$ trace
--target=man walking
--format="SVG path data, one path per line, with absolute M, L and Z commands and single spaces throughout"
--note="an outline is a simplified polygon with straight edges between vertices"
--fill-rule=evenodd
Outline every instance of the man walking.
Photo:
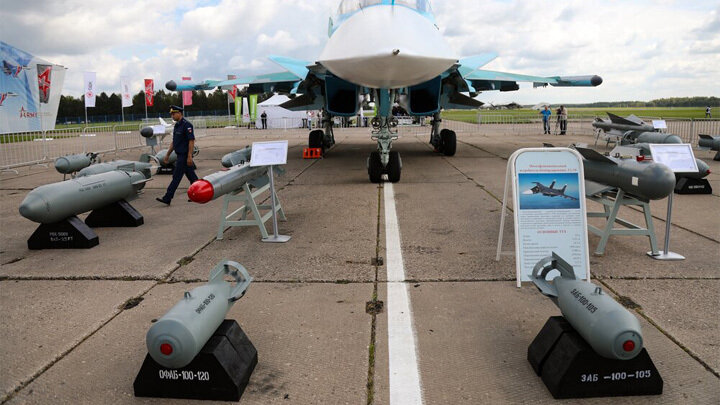
M 705 118 L 712 118 L 711 113 L 711 107 L 709 106 L 707 106 L 705 112 Z
M 560 131 L 560 135 L 564 135 L 566 134 L 567 126 L 568 115 L 567 110 L 564 106 L 561 105 L 558 112 L 559 116 Z
M 192 158 L 195 140 L 192 124 L 183 118 L 183 108 L 178 106 L 172 105 L 170 111 L 172 118 L 175 123 L 173 134 L 173 139 L 163 160 L 167 165 L 171 153 L 175 151 L 177 158 L 173 174 L 172 180 L 168 187 L 165 195 L 161 198 L 156 198 L 156 200 L 165 204 L 169 205 L 184 174 L 192 184 L 199 179 L 194 171 L 195 167 Z
M 265 111 L 263 111 L 261 115 L 262 130 L 263 129 L 267 129 L 267 115 Z

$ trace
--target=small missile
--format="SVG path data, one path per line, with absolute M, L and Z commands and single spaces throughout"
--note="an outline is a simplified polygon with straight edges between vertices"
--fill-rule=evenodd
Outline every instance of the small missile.
M 223 260 L 211 271 L 208 283 L 185 293 L 183 298 L 155 323 L 148 331 L 146 337 L 146 343 L 149 354 L 160 365 L 173 369 L 182 368 L 191 362 L 220 325 L 233 304 L 245 294 L 252 280 L 246 269 L 238 263 L 231 261 Z M 234 287 L 222 279 L 227 275 L 234 277 L 237 283 Z
M 206 203 L 223 195 L 232 192 L 241 188 L 244 184 L 248 183 L 256 187 L 261 187 L 268 183 L 267 177 L 260 178 L 267 173 L 268 167 L 265 166 L 252 167 L 247 164 L 234 166 L 228 170 L 214 173 L 207 176 L 195 182 L 189 187 L 187 192 L 188 196 L 193 202 L 202 203 Z
M 57 158 L 54 165 L 57 171 L 62 174 L 70 174 L 80 170 L 89 166 L 95 161 L 97 154 L 91 153 L 83 153 L 79 154 L 68 155 Z
M 603 155 L 591 149 L 576 147 L 577 151 L 583 156 L 584 179 L 618 188 L 643 200 L 655 200 L 664 198 L 673 192 L 675 184 L 675 175 L 669 167 L 660 163 L 646 161 L 637 161 L 634 156 L 630 159 L 615 158 Z
M 638 355 L 643 347 L 642 331 L 638 319 L 599 287 L 593 283 L 576 279 L 572 267 L 553 251 L 552 255 L 540 260 L 535 266 L 531 275 L 531 279 L 540 292 L 550 298 L 559 308 L 565 318 L 572 326 L 599 355 L 610 359 L 629 360 Z M 547 281 L 546 276 L 552 271 L 557 271 L 561 274 L 552 280 L 552 284 Z
M 77 173 L 77 177 L 80 177 L 104 173 L 116 170 L 135 172 L 141 172 L 148 180 L 151 176 L 151 171 L 152 165 L 148 163 L 136 161 L 117 160 L 115 161 L 100 163 L 92 165 L 81 170 Z
M 164 167 L 167 167 L 175 165 L 174 164 L 177 160 L 177 156 L 174 150 L 171 152 L 167 163 L 164 162 L 164 159 L 168 151 L 168 149 L 162 149 L 154 156 L 154 160 L 160 165 Z
M 635 138 L 635 143 L 672 144 L 678 144 L 682 143 L 682 139 L 677 135 L 659 132 L 640 132 Z
M 648 125 L 636 116 L 632 115 L 625 118 L 609 113 L 607 113 L 609 120 L 604 120 L 597 117 L 592 124 L 593 127 L 600 129 L 606 132 L 611 131 L 636 131 L 643 132 L 654 131 L 655 129 L 652 125 Z
M 250 161 L 252 149 L 249 145 L 244 148 L 227 154 L 222 157 L 221 162 L 222 166 L 228 168 L 239 164 L 243 164 Z
M 54 223 L 69 217 L 95 209 L 100 208 L 121 200 L 128 200 L 136 196 L 138 191 L 147 180 L 140 172 L 113 171 L 105 173 L 81 177 L 65 181 L 40 186 L 29 192 L 19 207 L 19 211 L 22 216 L 32 221 L 40 223 Z

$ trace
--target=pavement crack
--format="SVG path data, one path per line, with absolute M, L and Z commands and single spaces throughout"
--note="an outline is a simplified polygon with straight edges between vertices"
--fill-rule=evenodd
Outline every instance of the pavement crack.
M 368 346 L 368 367 L 366 387 L 366 405 L 372 405 L 374 402 L 374 388 L 376 344 L 377 318 L 377 314 L 382 311 L 383 306 L 383 302 L 378 300 L 378 277 L 379 269 L 383 261 L 380 255 L 381 247 L 381 230 L 382 214 L 381 207 L 383 187 L 381 182 L 378 187 L 377 202 L 376 233 L 375 257 L 373 261 L 374 272 L 373 293 L 370 301 L 366 303 L 366 312 L 371 315 L 370 342 Z

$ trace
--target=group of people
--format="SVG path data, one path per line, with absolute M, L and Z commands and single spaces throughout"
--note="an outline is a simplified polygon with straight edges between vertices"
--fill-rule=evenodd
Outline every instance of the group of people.
M 557 109 L 556 113 L 558 117 L 557 119 L 557 123 L 560 127 L 560 131 L 559 135 L 565 135 L 567 130 L 567 124 L 568 116 L 567 109 L 562 105 Z M 550 116 L 553 114 L 547 105 L 539 112 L 542 116 L 544 134 L 551 134 L 550 123 Z

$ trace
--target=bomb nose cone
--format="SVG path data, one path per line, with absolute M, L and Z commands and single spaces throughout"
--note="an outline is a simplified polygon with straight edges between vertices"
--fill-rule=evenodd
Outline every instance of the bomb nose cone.
M 57 171 L 64 174 L 68 174 L 72 172 L 70 168 L 70 164 L 69 160 L 65 157 L 60 157 L 55 160 L 55 161 L 54 165 Z
M 175 91 L 177 88 L 177 83 L 173 80 L 167 81 L 165 87 L 170 91 Z
M 192 184 L 188 189 L 187 193 L 189 198 L 194 202 L 199 203 L 205 203 L 212 200 L 214 195 L 214 191 L 213 187 L 211 183 L 205 180 L 198 180 Z
M 24 217 L 35 222 L 42 223 L 45 215 L 49 213 L 49 209 L 46 201 L 39 196 L 31 192 L 26 197 L 21 204 L 19 208 L 20 214 Z
M 141 129 L 140 133 L 142 137 L 148 138 L 152 137 L 154 134 L 153 128 L 151 127 L 145 127 Z

